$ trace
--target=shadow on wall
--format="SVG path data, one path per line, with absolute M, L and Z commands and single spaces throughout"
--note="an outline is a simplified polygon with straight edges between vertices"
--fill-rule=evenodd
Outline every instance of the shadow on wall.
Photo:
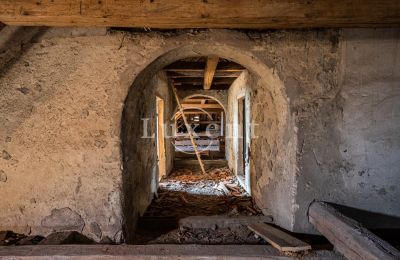
M 271 214 L 280 217 L 278 224 L 286 228 L 291 228 L 292 220 L 291 203 L 293 199 L 287 192 L 287 187 L 294 185 L 295 177 L 295 166 L 287 162 L 295 162 L 296 145 L 287 146 L 287 133 L 291 132 L 291 142 L 295 143 L 296 138 L 291 123 L 288 103 L 283 84 L 277 76 L 267 67 L 263 61 L 255 57 L 252 53 L 246 52 L 246 48 L 239 48 L 231 47 L 225 43 L 211 45 L 205 42 L 204 44 L 188 45 L 170 50 L 156 59 L 138 74 L 131 87 L 127 96 L 121 122 L 121 133 L 123 160 L 123 192 L 124 236 L 127 243 L 132 243 L 138 218 L 146 209 L 153 199 L 152 182 L 152 177 L 157 169 L 156 146 L 155 139 L 147 138 L 141 138 L 143 134 L 142 127 L 142 118 L 150 118 L 148 125 L 149 130 L 155 129 L 155 90 L 151 81 L 156 74 L 166 66 L 178 60 L 190 57 L 215 55 L 239 63 L 258 78 L 262 89 L 259 93 L 272 97 L 268 107 L 260 106 L 255 106 L 251 113 L 263 114 L 256 117 L 261 128 L 269 129 L 268 138 L 274 139 L 269 148 L 278 151 L 270 157 L 275 163 L 276 167 L 270 172 L 266 172 L 267 167 L 263 163 L 267 160 L 259 160 L 263 153 L 252 153 L 251 161 L 255 159 L 255 168 L 258 172 L 252 193 L 258 205 L 268 205 L 269 210 L 263 214 Z M 252 141 L 262 148 L 265 141 L 266 135 L 261 135 L 261 137 Z M 270 199 L 280 197 L 280 206 Z M 266 125 L 269 118 L 275 122 L 267 127 Z M 167 82 L 164 91 L 170 91 Z M 166 115 L 165 118 L 171 118 L 172 115 Z M 282 175 L 291 175 L 283 178 Z M 275 172 L 278 168 L 280 173 Z M 264 100 L 261 95 L 260 100 Z

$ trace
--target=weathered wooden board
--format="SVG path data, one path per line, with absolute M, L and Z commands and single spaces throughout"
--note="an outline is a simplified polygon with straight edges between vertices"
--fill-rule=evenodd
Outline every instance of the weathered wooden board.
M 329 204 L 321 202 L 313 202 L 309 209 L 309 220 L 319 232 L 327 238 L 335 247 L 342 254 L 349 259 L 362 259 L 366 260 L 371 259 L 400 259 L 400 252 L 385 241 L 381 239 L 365 228 L 358 222 L 343 215 Z
M 10 25 L 51 26 L 83 26 L 124 27 L 173 28 L 246 28 L 253 29 L 286 28 L 327 27 L 364 27 L 391 26 L 400 24 L 400 5 L 398 0 L 366 0 L 362 1 L 350 0 L 322 0 L 316 1 L 294 0 L 261 0 L 253 1 L 231 0 L 188 0 L 184 1 L 178 0 L 68 0 L 1 0 L 0 5 L 0 21 Z
M 207 59 L 204 75 L 204 81 L 203 88 L 206 90 L 210 89 L 211 85 L 212 84 L 214 75 L 216 71 L 217 65 L 220 57 L 212 55 L 214 56 L 209 56 Z
M 279 250 L 285 252 L 297 252 L 302 251 L 311 250 L 311 246 L 308 244 L 270 225 L 266 224 L 252 224 L 248 226 L 248 228 L 264 239 L 273 246 Z

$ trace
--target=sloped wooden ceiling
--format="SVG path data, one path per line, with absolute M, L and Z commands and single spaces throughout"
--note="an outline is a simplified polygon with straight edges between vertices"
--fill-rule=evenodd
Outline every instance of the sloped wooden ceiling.
M 193 58 L 189 58 L 177 61 L 167 66 L 163 69 L 172 83 L 177 89 L 186 90 L 194 90 L 203 89 L 207 90 L 211 89 L 216 90 L 227 90 L 234 81 L 241 73 L 245 68 L 238 64 L 228 60 L 216 57 L 216 63 L 212 75 L 208 75 L 207 65 L 211 57 L 195 57 Z
M 171 28 L 237 28 L 260 29 L 320 27 L 361 27 L 394 26 L 400 25 L 400 0 L 394 0 L 257 0 L 122 0 L 0 0 L 0 22 L 11 25 L 42 26 L 87 26 L 120 27 Z

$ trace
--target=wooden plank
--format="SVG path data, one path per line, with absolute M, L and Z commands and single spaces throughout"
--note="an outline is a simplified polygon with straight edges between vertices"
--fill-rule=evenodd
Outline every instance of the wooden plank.
M 248 226 L 248 228 L 264 239 L 273 246 L 279 250 L 285 252 L 297 252 L 302 251 L 311 250 L 311 246 L 308 244 L 282 231 L 270 225 L 266 224 L 252 224 Z
M 205 66 L 204 62 L 181 61 L 178 61 L 169 65 L 164 68 L 164 71 L 181 72 L 194 72 L 199 71 L 204 72 L 206 66 Z M 227 61 L 222 61 L 218 63 L 216 70 L 222 72 L 240 72 L 246 69 L 239 64 L 233 62 Z M 203 75 L 200 76 L 203 77 Z
M 202 89 L 202 87 L 201 85 L 187 84 L 176 85 L 174 84 L 175 87 L 181 90 L 197 90 Z M 230 84 L 212 84 L 211 88 L 215 90 L 227 90 L 232 85 Z
M 207 115 L 212 114 L 219 114 L 222 110 L 223 112 L 222 108 L 220 109 L 207 109 L 197 110 L 199 109 L 193 110 L 185 109 L 184 113 L 186 114 L 184 115 L 198 115 L 203 114 Z M 179 118 L 181 114 L 180 113 L 175 116 L 178 118 Z
M 178 0 L 151 1 L 113 0 L 3 0 L 0 3 L 0 21 L 10 25 L 43 26 L 83 26 L 122 27 L 167 28 L 238 28 L 261 29 L 324 27 L 359 27 L 398 26 L 400 22 L 400 6 L 398 0 L 365 0 L 361 1 L 351 0 L 323 0 L 315 1 L 293 0 L 263 0 L 253 1 L 231 0 L 209 0 L 205 1 L 193 0 L 182 1 Z
M 252 224 L 268 223 L 272 223 L 273 220 L 271 216 L 233 216 L 216 215 L 212 216 L 192 216 L 184 218 L 179 220 L 179 226 L 189 228 L 216 228 L 214 227 L 222 228 L 226 228 L 238 226 L 246 226 Z
M 174 84 L 181 83 L 187 83 L 199 85 L 202 85 L 204 80 L 204 77 L 184 77 L 180 78 L 174 78 L 173 80 Z M 213 84 L 232 84 L 235 79 L 236 78 L 215 78 L 215 74 L 214 76 L 213 80 Z
M 349 259 L 400 259 L 400 252 L 385 241 L 381 239 L 365 228 L 361 224 L 354 220 L 345 216 L 329 204 L 321 202 L 313 202 L 309 208 L 309 220 L 311 224 L 334 245 L 337 250 Z
M 203 87 L 205 90 L 209 90 L 213 81 L 213 79 L 217 66 L 219 59 L 219 57 L 213 55 L 208 57 L 204 74 L 204 80 Z
M 220 104 L 187 104 L 181 103 L 182 107 L 186 109 L 187 108 L 208 108 L 212 109 L 215 108 L 219 108 L 223 109 L 222 108 Z
M 197 71 L 178 71 L 180 72 L 174 71 L 167 71 L 167 76 L 172 79 L 177 78 L 188 78 L 199 77 L 203 78 L 204 76 L 204 70 L 199 70 Z M 214 75 L 214 78 L 235 78 L 239 77 L 243 70 L 237 71 L 219 71 L 217 69 Z
M 289 260 L 293 258 L 283 256 L 271 246 L 261 245 L 196 245 L 174 244 L 164 244 L 132 245 L 126 244 L 118 245 L 61 245 L 41 246 L 37 245 L 29 246 L 0 246 L 0 259 L 38 260 L 47 259 L 68 259 L 91 260 L 97 259 L 134 260 L 138 260 L 161 259 L 165 260 L 170 259 L 191 260 L 196 259 L 234 259 L 238 260 L 261 259 Z M 339 254 L 331 251 L 322 251 L 319 257 L 315 255 L 309 258 L 305 255 L 304 260 L 311 259 L 323 259 L 330 260 L 335 259 L 344 260 Z

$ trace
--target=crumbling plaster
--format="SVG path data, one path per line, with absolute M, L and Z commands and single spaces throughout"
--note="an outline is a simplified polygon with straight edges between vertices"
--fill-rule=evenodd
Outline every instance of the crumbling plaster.
M 400 182 L 400 87 L 400 29 L 342 29 L 340 43 L 341 63 L 337 77 L 339 90 L 335 97 L 315 104 L 314 115 L 298 118 L 299 132 L 299 171 L 302 175 L 298 182 L 299 189 L 295 198 L 300 207 L 296 214 L 294 231 L 313 231 L 307 220 L 303 216 L 307 213 L 306 209 L 313 200 L 327 201 L 377 214 L 373 215 L 373 219 L 367 219 L 370 214 L 356 215 L 364 224 L 376 228 L 386 228 L 388 219 L 382 219 L 383 215 L 400 218 L 400 191 L 398 187 Z
M 306 211 L 311 200 L 324 198 L 321 194 L 339 193 L 346 184 L 342 182 L 330 189 L 326 182 L 334 172 L 327 166 L 325 170 L 314 165 L 342 165 L 338 140 L 345 140 L 355 146 L 356 140 L 350 124 L 343 124 L 339 131 L 333 130 L 342 117 L 340 90 L 340 70 L 346 55 L 339 46 L 342 39 L 338 30 L 314 30 L 255 32 L 243 32 L 224 30 L 197 30 L 160 33 L 156 32 L 144 33 L 111 32 L 105 35 L 103 31 L 72 34 L 68 29 L 51 29 L 30 42 L 15 58 L 4 61 L 0 81 L 0 150 L 4 151 L 0 160 L 0 170 L 7 180 L 0 182 L 0 196 L 7 199 L 0 200 L 0 229 L 12 229 L 18 232 L 48 234 L 54 227 L 43 225 L 43 221 L 56 213 L 70 220 L 69 227 L 77 228 L 97 240 L 107 236 L 117 241 L 121 238 L 123 225 L 128 239 L 136 216 L 126 216 L 126 213 L 139 213 L 152 196 L 144 190 L 142 205 L 130 212 L 120 200 L 133 197 L 127 191 L 137 192 L 144 171 L 151 177 L 150 165 L 154 158 L 151 154 L 132 160 L 123 149 L 130 143 L 123 134 L 134 128 L 141 129 L 141 122 L 136 120 L 151 110 L 142 110 L 146 98 L 151 98 L 151 84 L 139 84 L 143 89 L 134 87 L 139 83 L 148 83 L 163 66 L 182 58 L 215 54 L 239 63 L 247 68 L 252 76 L 251 107 L 253 121 L 267 128 L 259 128 L 257 135 L 263 137 L 251 145 L 251 172 L 256 179 L 254 196 L 265 214 L 273 214 L 276 223 L 285 228 L 305 232 L 313 231 L 307 221 Z M 133 121 L 120 120 L 124 108 L 128 111 L 143 111 L 140 115 L 132 115 Z M 385 156 L 392 153 L 374 145 L 376 152 Z M 359 110 L 348 103 L 349 115 Z M 315 146 L 327 148 L 326 159 L 320 155 L 323 151 Z M 398 127 L 395 123 L 390 128 L 395 138 Z M 382 194 L 383 198 L 393 196 L 389 185 L 386 194 Z M 347 201 L 349 205 L 359 205 L 356 199 Z M 390 176 L 395 177 L 394 166 L 390 165 Z M 393 86 L 387 93 L 392 96 L 396 91 Z M 309 178 L 317 178 L 321 181 L 308 183 Z M 144 170 L 139 174 L 128 167 Z M 358 149 L 355 155 L 367 153 Z M 378 44 L 379 36 L 371 35 Z M 357 75 L 362 78 L 365 72 L 359 71 Z M 393 138 L 395 148 L 399 139 Z M 392 81 L 398 82 L 398 78 L 387 78 Z M 364 161 L 356 161 L 360 168 Z M 130 191 L 125 186 L 134 185 Z M 358 189 L 362 195 L 365 189 Z M 85 222 L 82 228 L 80 218 Z M 346 160 L 352 162 L 352 157 Z
M 123 162 L 123 174 L 122 189 L 123 199 L 122 203 L 124 220 L 124 236 L 129 241 L 134 241 L 134 231 L 136 228 L 137 217 L 143 215 L 151 202 L 154 195 L 157 191 L 159 179 L 156 136 L 157 113 L 156 108 L 156 96 L 164 100 L 164 123 L 166 130 L 165 136 L 171 136 L 170 120 L 173 109 L 172 97 L 173 95 L 167 79 L 164 73 L 148 74 L 141 80 L 135 80 L 131 87 L 125 102 L 122 120 L 122 131 L 121 135 Z M 174 148 L 170 139 L 167 139 L 165 143 L 166 157 L 166 170 L 167 174 L 171 171 L 173 164 L 174 152 Z

